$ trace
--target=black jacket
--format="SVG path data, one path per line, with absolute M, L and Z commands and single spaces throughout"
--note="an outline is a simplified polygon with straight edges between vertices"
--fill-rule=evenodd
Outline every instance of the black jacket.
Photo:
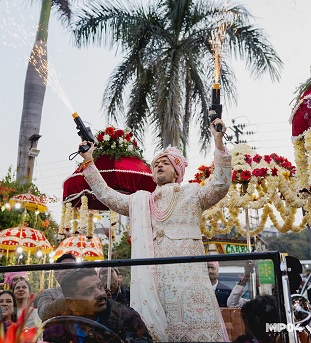
M 219 282 L 218 283 L 215 292 L 216 297 L 219 305 L 219 307 L 227 307 L 227 300 L 231 292 L 231 289 L 225 285 Z

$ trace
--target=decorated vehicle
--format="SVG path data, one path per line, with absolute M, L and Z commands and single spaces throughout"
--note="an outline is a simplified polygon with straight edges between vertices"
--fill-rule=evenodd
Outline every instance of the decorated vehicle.
M 75 275 L 80 270 L 99 270 L 103 268 L 116 268 L 120 274 L 129 275 L 132 267 L 139 268 L 147 265 L 151 268 L 156 268 L 160 266 L 190 263 L 206 263 L 212 261 L 218 261 L 220 266 L 220 274 L 227 269 L 239 268 L 239 274 L 232 273 L 232 288 L 243 276 L 243 267 L 247 261 L 252 261 L 256 267 L 254 271 L 254 276 L 258 283 L 254 293 L 250 292 L 250 283 L 244 287 L 248 301 L 260 294 L 274 294 L 277 304 L 277 321 L 273 323 L 266 323 L 266 330 L 277 336 L 279 342 L 298 342 L 310 335 L 306 320 L 309 310 L 301 310 L 302 299 L 296 297 L 292 299 L 291 294 L 298 285 L 295 273 L 297 269 L 292 260 L 277 252 L 255 252 L 253 253 L 239 253 L 184 257 L 114 260 L 103 260 L 72 263 L 61 263 L 15 266 L 0 266 L 0 272 L 3 276 L 6 272 L 19 271 L 26 271 L 30 283 L 33 287 L 34 293 L 41 292 L 47 289 L 57 288 L 58 284 L 55 278 L 59 271 L 68 272 L 74 270 Z M 124 341 L 108 326 L 91 320 L 88 316 L 73 314 L 68 309 L 61 315 L 54 315 L 52 310 L 49 319 L 42 323 L 43 333 L 57 330 L 57 335 L 60 335 L 57 342 L 61 342 L 62 332 L 59 328 L 64 326 L 75 333 L 78 326 L 84 330 L 84 337 L 88 337 L 93 342 L 120 342 Z M 221 311 L 230 341 L 243 334 L 244 329 L 239 307 L 231 308 L 222 306 Z M 130 276 L 122 286 L 130 291 L 131 281 Z M 103 288 L 111 288 L 111 284 L 105 284 Z M 48 333 L 44 339 L 48 342 Z M 38 280 L 43 280 L 39 285 Z M 36 306 L 41 307 L 40 302 Z

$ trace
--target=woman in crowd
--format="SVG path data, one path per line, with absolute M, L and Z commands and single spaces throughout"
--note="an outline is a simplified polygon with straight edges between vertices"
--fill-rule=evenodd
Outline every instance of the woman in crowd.
M 0 295 L 0 299 L 1 319 L 2 324 L 3 323 L 4 327 L 4 331 L 6 332 L 8 328 L 12 323 L 17 321 L 17 306 L 15 297 L 13 293 L 9 291 L 3 291 Z
M 13 289 L 14 294 L 16 298 L 17 308 L 17 316 L 19 317 L 21 314 L 23 309 L 27 307 L 28 307 L 31 294 L 31 287 L 28 281 L 24 280 L 21 280 L 16 283 Z M 26 326 L 29 328 L 33 327 L 38 326 L 42 323 L 38 315 L 37 309 L 30 307 L 32 311 L 27 321 Z
M 8 272 L 4 274 L 4 284 L 7 289 L 12 290 L 17 282 L 21 280 L 27 280 L 28 282 L 28 277 L 27 272 L 23 271 L 18 271 L 16 272 Z

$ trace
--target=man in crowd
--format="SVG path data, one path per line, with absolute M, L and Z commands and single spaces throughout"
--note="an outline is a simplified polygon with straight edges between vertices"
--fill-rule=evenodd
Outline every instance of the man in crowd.
M 57 316 L 65 314 L 69 314 L 67 304 L 62 292 L 61 288 L 59 287 L 47 289 L 40 294 L 37 301 L 37 307 L 39 316 L 43 322 L 48 319 Z M 55 262 L 60 264 L 67 263 L 76 263 L 76 257 L 71 254 L 64 254 L 58 258 Z M 64 269 L 62 270 L 56 270 L 55 273 L 56 280 L 60 283 L 65 274 L 69 271 Z
M 236 284 L 228 298 L 227 302 L 227 306 L 233 308 L 241 308 L 246 302 L 250 300 L 242 297 L 243 293 L 244 293 L 245 287 L 249 280 L 250 280 L 251 274 L 254 270 L 255 264 L 253 261 L 250 260 L 245 262 L 244 269 L 244 275 L 242 279 Z
M 106 335 L 110 337 L 109 342 L 120 342 L 120 339 L 125 342 L 153 342 L 149 334 L 146 327 L 139 314 L 131 308 L 107 298 L 105 287 L 94 269 L 83 268 L 69 271 L 61 280 L 61 287 L 67 303 L 74 316 L 77 316 L 89 319 L 103 325 L 108 329 L 101 339 L 101 341 L 105 341 Z M 44 331 L 44 339 L 48 341 L 57 342 L 63 341 L 85 343 L 94 343 L 98 341 L 94 337 L 94 330 L 88 330 L 85 325 L 75 323 L 70 330 L 60 330 L 59 328 L 53 332 L 53 326 Z M 117 336 L 112 337 L 111 333 L 110 330 Z M 100 334 L 97 328 L 95 335 Z M 61 332 L 62 337 L 58 337 Z
M 220 308 L 221 307 L 227 307 L 227 300 L 231 292 L 231 289 L 218 281 L 219 271 L 219 262 L 217 261 L 207 262 L 210 280 L 218 302 Z

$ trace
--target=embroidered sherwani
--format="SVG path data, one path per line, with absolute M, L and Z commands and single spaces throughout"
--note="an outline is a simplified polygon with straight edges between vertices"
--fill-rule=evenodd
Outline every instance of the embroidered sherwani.
M 132 258 L 204 255 L 204 250 L 200 228 L 200 220 L 203 211 L 214 205 L 226 195 L 231 182 L 231 157 L 227 154 L 216 150 L 214 162 L 215 168 L 213 176 L 203 187 L 196 183 L 187 184 L 182 186 L 176 183 L 172 183 L 157 187 L 153 193 L 142 191 L 130 196 L 119 193 L 108 187 L 94 166 L 87 167 L 84 172 L 87 181 L 98 199 L 111 209 L 121 214 L 131 217 L 132 235 Z M 139 312 L 154 338 L 159 341 L 222 342 L 228 340 L 224 325 L 215 295 L 210 282 L 206 263 L 185 263 L 169 265 L 158 265 L 148 270 L 140 267 L 135 267 L 138 274 L 132 274 L 131 287 L 131 306 Z M 164 219 L 156 216 L 154 208 L 159 212 L 164 211 L 171 205 L 172 209 Z M 151 272 L 151 280 L 147 281 L 147 271 Z M 152 196 L 155 206 L 150 206 L 150 200 Z M 161 333 L 157 326 L 162 326 Z M 155 321 L 158 315 L 159 321 Z

